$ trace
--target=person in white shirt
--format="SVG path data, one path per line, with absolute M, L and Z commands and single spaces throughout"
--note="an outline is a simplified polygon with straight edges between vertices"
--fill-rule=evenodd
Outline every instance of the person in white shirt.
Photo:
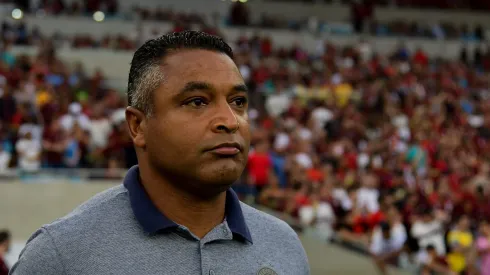
M 91 139 L 91 147 L 95 150 L 105 148 L 107 145 L 109 136 L 113 130 L 111 121 L 108 117 L 104 115 L 103 105 L 100 105 L 94 108 L 93 115 L 90 122 L 89 129 Z
M 404 227 L 400 222 L 390 227 L 390 224 L 383 222 L 374 229 L 371 241 L 370 248 L 370 252 L 374 255 L 379 257 L 391 253 L 396 252 L 401 250 L 407 238 L 407 234 Z
M 391 206 L 387 212 L 387 222 L 383 222 L 373 229 L 369 250 L 374 259 L 376 265 L 382 274 L 386 274 L 386 262 L 397 262 L 398 257 L 402 251 L 407 240 L 407 232 L 404 226 L 401 222 L 401 217 L 395 207 Z
M 0 143 L 0 174 L 4 173 L 9 167 L 10 162 L 11 158 L 11 154 L 5 150 L 4 149 L 2 143 Z
M 372 174 L 367 174 L 362 177 L 362 187 L 358 190 L 357 195 L 357 204 L 359 208 L 363 209 L 367 209 L 369 213 L 376 213 L 379 209 L 379 192 L 377 188 L 378 184 L 378 179 L 376 175 Z
M 313 162 L 309 154 L 305 152 L 298 152 L 295 156 L 295 160 L 298 165 L 302 168 L 304 169 L 308 169 L 312 167 L 313 166 Z
M 26 172 L 35 172 L 39 170 L 41 165 L 41 145 L 39 140 L 35 140 L 30 132 L 27 132 L 22 138 L 18 140 L 15 146 L 16 150 L 18 154 L 18 164 L 19 168 Z
M 40 123 L 40 119 L 36 116 L 38 115 L 29 115 L 25 121 L 20 126 L 18 130 L 18 134 L 19 136 L 23 136 L 29 132 L 31 133 L 33 140 L 37 140 L 37 141 L 41 142 L 42 138 L 43 128 L 41 124 Z
M 410 231 L 412 236 L 413 237 L 418 240 L 419 247 L 422 249 L 426 249 L 429 245 L 434 246 L 438 255 L 446 255 L 446 249 L 444 237 L 444 217 L 440 215 L 436 215 L 435 211 L 427 210 L 421 212 L 421 213 L 413 224 Z
M 288 93 L 282 90 L 280 89 L 282 88 L 277 88 L 277 92 L 268 96 L 265 103 L 265 107 L 267 112 L 271 117 L 276 118 L 280 116 L 283 113 L 288 110 L 288 109 L 291 105 L 292 101 L 292 96 Z
M 335 220 L 335 214 L 332 207 L 329 203 L 325 201 L 321 201 L 318 193 L 313 193 L 310 197 L 311 203 L 307 205 L 300 207 L 299 212 L 299 218 L 301 223 L 306 226 L 312 226 L 316 231 L 315 233 L 323 239 L 329 239 L 332 235 L 333 231 L 333 227 Z
M 71 103 L 69 106 L 69 113 L 62 116 L 60 121 L 63 128 L 66 132 L 71 132 L 75 123 L 76 122 L 81 128 L 85 130 L 89 130 L 90 128 L 90 120 L 86 115 L 82 113 L 82 106 L 78 103 Z

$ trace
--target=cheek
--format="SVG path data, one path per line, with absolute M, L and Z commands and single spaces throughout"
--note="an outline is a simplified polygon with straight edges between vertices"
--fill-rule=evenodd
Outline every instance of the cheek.
M 176 161 L 184 160 L 186 156 L 190 156 L 194 154 L 200 143 L 201 135 L 198 128 L 192 126 L 191 124 L 174 120 L 176 122 L 169 123 L 162 122 L 149 125 L 148 132 L 149 146 L 148 150 L 153 150 L 153 152 L 172 159 Z M 161 121 L 172 121 L 170 118 L 158 120 Z
M 244 123 L 240 122 L 240 128 L 239 130 L 242 137 L 244 141 L 246 146 L 247 152 L 248 154 L 248 148 L 250 143 L 251 137 L 250 127 L 248 121 L 247 121 L 242 122 Z
M 241 118 L 239 121 L 240 128 L 240 132 L 245 140 L 248 141 L 249 141 L 251 136 L 250 129 L 250 125 L 248 120 L 245 116 L 245 118 Z

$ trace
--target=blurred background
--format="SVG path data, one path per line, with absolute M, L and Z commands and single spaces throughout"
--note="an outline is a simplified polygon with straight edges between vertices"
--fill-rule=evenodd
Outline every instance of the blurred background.
M 14 263 L 29 236 L 40 226 L 68 213 L 76 206 L 98 192 L 120 183 L 127 169 L 137 162 L 124 120 L 125 97 L 130 61 L 135 50 L 147 40 L 166 33 L 194 29 L 222 36 L 234 48 L 236 64 L 251 90 L 249 116 L 254 135 L 247 169 L 234 187 L 244 201 L 285 220 L 298 231 L 307 251 L 313 274 L 490 274 L 490 89 L 490 1 L 480 0 L 126 0 L 0 0 L 0 259 L 0 273 Z

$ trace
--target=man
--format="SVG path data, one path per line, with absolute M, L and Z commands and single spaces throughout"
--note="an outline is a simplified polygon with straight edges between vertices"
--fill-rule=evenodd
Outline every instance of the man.
M 390 205 L 386 215 L 388 217 L 386 222 L 381 222 L 373 231 L 370 247 L 370 251 L 374 259 L 374 261 L 379 270 L 380 274 L 387 274 L 386 263 L 395 263 L 398 261 L 398 257 L 402 251 L 405 243 L 407 240 L 407 232 L 401 221 L 402 219 L 396 208 Z
M 431 245 L 435 247 L 437 254 L 441 256 L 446 254 L 446 249 L 444 237 L 444 224 L 447 217 L 443 217 L 444 213 L 438 212 L 432 209 L 428 208 L 429 209 L 420 209 L 419 215 L 417 215 L 415 220 L 411 226 L 410 232 L 412 237 L 417 239 L 419 246 L 423 249 L 427 248 L 427 246 Z
M 296 275 L 309 274 L 307 258 L 295 232 L 283 222 L 241 203 L 230 187 L 239 177 L 246 165 L 250 136 L 247 118 L 247 89 L 232 59 L 232 50 L 222 39 L 199 32 L 188 31 L 163 36 L 149 41 L 136 51 L 131 64 L 128 87 L 129 106 L 126 112 L 128 128 L 137 153 L 139 165 L 129 169 L 123 185 L 108 190 L 96 196 L 65 217 L 43 227 L 32 236 L 12 271 L 14 275 L 33 274 L 140 274 L 287 274 Z
M 459 274 L 451 270 L 448 266 L 447 261 L 444 256 L 439 255 L 434 245 L 428 245 L 425 249 L 419 252 L 416 257 L 416 262 L 420 267 L 420 275 L 442 274 L 453 275 Z
M 0 230 L 0 275 L 7 275 L 9 271 L 4 259 L 5 256 L 9 250 L 10 244 L 10 233 L 6 230 Z
M 476 247 L 480 260 L 480 267 L 481 275 L 490 275 L 490 224 L 487 220 L 482 220 L 479 225 L 479 231 L 480 235 L 476 241 Z
M 467 259 L 473 246 L 473 236 L 470 228 L 471 222 L 468 216 L 463 215 L 458 221 L 455 227 L 451 230 L 449 232 L 447 236 L 447 242 L 450 248 L 450 253 L 448 253 L 447 258 L 448 263 L 451 270 L 458 274 L 466 273 L 465 271 L 468 267 L 468 261 Z

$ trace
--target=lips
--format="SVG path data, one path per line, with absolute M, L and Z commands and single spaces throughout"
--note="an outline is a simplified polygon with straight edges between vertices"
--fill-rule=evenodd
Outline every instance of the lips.
M 237 154 L 241 152 L 243 148 L 239 143 L 233 143 L 223 143 L 213 147 L 209 150 L 208 151 L 213 153 L 216 154 L 226 156 L 232 156 Z

